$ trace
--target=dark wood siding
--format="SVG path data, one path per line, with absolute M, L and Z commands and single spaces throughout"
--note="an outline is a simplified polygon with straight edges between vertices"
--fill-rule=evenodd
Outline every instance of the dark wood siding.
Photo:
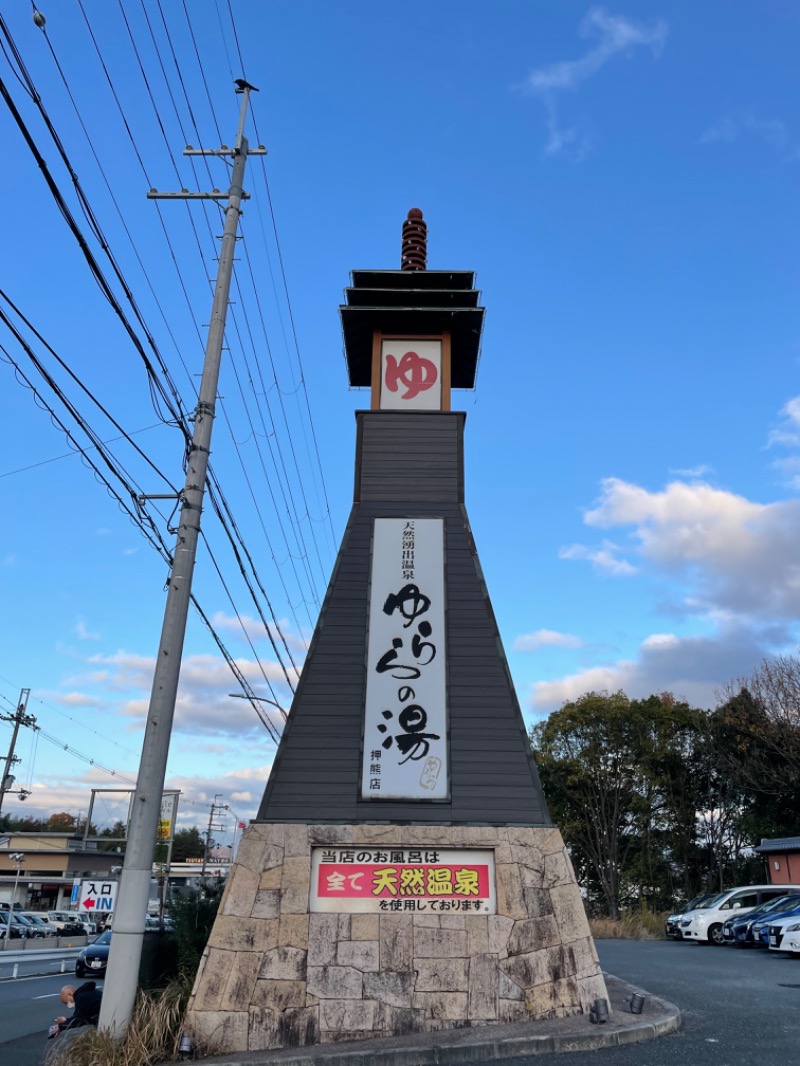
M 357 448 L 355 502 L 258 817 L 262 821 L 551 825 L 472 537 L 463 500 L 463 413 L 360 412 L 357 416 Z M 442 517 L 445 521 L 447 668 L 451 797 L 445 802 L 368 801 L 360 799 L 361 748 L 366 677 L 367 612 L 372 531 L 375 517 Z

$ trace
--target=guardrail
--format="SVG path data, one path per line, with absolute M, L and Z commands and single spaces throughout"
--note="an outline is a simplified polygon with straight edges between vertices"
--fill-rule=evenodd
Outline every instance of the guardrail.
M 18 977 L 20 965 L 41 964 L 45 973 L 66 973 L 69 964 L 79 954 L 80 948 L 74 947 L 49 950 L 45 949 L 34 952 L 26 950 L 18 951 L 5 951 L 0 954 L 0 979 L 14 979 Z M 45 966 L 49 963 L 61 964 Z M 69 971 L 73 970 L 70 964 Z
M 5 952 L 27 952 L 50 951 L 56 948 L 80 948 L 89 943 L 92 938 L 84 935 L 66 936 L 54 937 L 29 937 L 22 939 L 14 938 L 10 940 L 4 938 L 0 939 L 0 960 Z

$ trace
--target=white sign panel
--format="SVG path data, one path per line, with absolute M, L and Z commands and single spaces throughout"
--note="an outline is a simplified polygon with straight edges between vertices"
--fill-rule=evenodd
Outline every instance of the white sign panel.
M 117 881 L 83 880 L 80 886 L 80 893 L 78 903 L 78 910 L 89 915 L 100 914 L 107 914 L 113 911 L 116 899 Z
M 383 340 L 381 348 L 381 373 L 380 410 L 440 410 L 442 399 L 441 387 L 442 369 L 442 342 L 433 340 Z
M 496 914 L 494 852 L 489 849 L 458 850 L 445 848 L 361 845 L 316 847 L 312 849 L 310 912 L 358 913 L 362 912 Z
M 162 796 L 160 813 L 157 834 L 157 840 L 171 840 L 174 835 L 174 827 L 177 810 L 178 792 L 164 793 Z
M 387 518 L 374 520 L 367 658 L 367 676 L 362 768 L 362 798 L 372 800 L 389 799 L 420 800 L 446 799 L 450 793 L 447 754 L 446 664 L 444 569 L 444 519 Z

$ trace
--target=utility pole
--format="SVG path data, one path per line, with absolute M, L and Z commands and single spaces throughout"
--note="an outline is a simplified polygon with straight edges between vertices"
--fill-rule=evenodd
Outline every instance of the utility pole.
M 181 510 L 145 732 L 114 921 L 114 927 L 99 1023 L 99 1029 L 121 1037 L 131 1018 L 137 990 L 152 867 L 178 685 L 207 470 L 241 202 L 248 197 L 242 188 L 248 154 L 267 154 L 263 146 L 250 150 L 244 131 L 251 86 L 239 78 L 236 91 L 243 96 L 234 148 L 207 150 L 186 147 L 185 155 L 231 156 L 234 160 L 229 191 L 162 193 L 150 190 L 148 199 L 228 199 L 198 403 L 194 413 L 194 430 L 188 459 L 185 486 L 180 496 Z
M 15 755 L 16 743 L 20 726 L 34 727 L 36 721 L 35 717 L 26 713 L 27 705 L 31 690 L 26 688 L 21 690 L 20 696 L 16 712 L 12 715 L 8 714 L 0 715 L 0 720 L 14 723 L 8 754 L 5 760 L 3 773 L 0 779 L 0 812 L 2 812 L 3 801 L 6 794 L 12 791 L 15 779 L 11 772 L 14 765 L 22 760 Z M 26 799 L 29 793 L 20 788 L 19 793 L 21 799 Z
M 208 861 L 211 845 L 211 837 L 212 831 L 218 831 L 225 828 L 221 825 L 214 823 L 215 814 L 219 811 L 225 811 L 229 810 L 228 805 L 217 804 L 221 794 L 215 794 L 214 801 L 210 806 L 210 811 L 203 857 L 203 862 L 201 874 L 201 882 L 205 880 Z

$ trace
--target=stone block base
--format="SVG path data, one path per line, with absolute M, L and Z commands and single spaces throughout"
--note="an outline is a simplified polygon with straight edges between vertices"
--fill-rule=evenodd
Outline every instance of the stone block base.
M 186 1024 L 198 1044 L 221 1051 L 257 1050 L 566 1016 L 589 1011 L 593 1000 L 607 993 L 572 867 L 558 829 L 501 827 L 271 824 L 257 823 L 245 831 L 193 989 Z M 367 846 L 491 848 L 495 854 L 497 914 L 370 913 L 356 914 L 308 913 L 312 846 Z

